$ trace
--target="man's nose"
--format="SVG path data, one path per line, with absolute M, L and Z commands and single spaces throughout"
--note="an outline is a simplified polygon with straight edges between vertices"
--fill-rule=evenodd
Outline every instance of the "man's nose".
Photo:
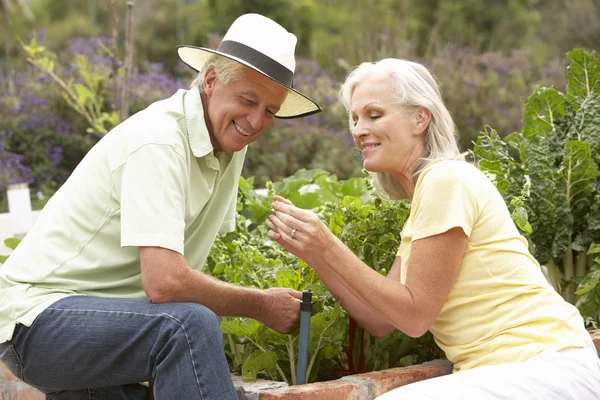
M 264 110 L 261 109 L 261 107 L 255 107 L 249 114 L 247 119 L 251 126 L 254 131 L 257 131 L 261 129 L 263 125 L 264 121 Z

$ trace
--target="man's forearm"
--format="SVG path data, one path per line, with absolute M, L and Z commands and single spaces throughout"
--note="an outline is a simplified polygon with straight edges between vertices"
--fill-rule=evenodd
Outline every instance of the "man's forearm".
M 160 297 L 150 298 L 154 302 L 160 303 L 173 302 L 193 302 L 201 304 L 209 308 L 216 314 L 222 316 L 237 316 L 259 319 L 265 302 L 265 295 L 260 289 L 247 288 L 226 283 L 203 273 L 188 268 L 186 274 L 176 281 L 166 282 L 163 293 Z

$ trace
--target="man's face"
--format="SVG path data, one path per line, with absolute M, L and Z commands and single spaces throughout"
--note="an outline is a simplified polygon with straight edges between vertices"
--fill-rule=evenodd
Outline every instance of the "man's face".
M 205 76 L 203 86 L 205 117 L 214 151 L 235 152 L 258 139 L 269 127 L 275 113 L 277 113 L 288 92 L 285 88 L 250 68 L 244 67 L 240 79 L 226 84 L 219 80 L 213 68 L 209 68 Z

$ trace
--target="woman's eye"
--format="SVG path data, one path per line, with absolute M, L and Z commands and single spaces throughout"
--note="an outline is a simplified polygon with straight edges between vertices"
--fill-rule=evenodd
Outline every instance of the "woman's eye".
M 372 114 L 371 116 L 370 114 L 370 119 L 374 120 L 379 118 L 382 116 L 378 114 Z

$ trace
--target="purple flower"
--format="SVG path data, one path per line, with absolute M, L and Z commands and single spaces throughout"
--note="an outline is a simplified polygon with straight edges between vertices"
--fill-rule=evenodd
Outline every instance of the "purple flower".
M 32 183 L 31 172 L 31 168 L 22 164 L 23 155 L 16 154 L 5 150 L 4 145 L 1 141 L 0 144 L 0 189 L 5 189 L 8 185 L 18 183 Z
M 50 151 L 47 155 L 50 160 L 55 164 L 59 164 L 63 159 L 63 148 L 59 146 L 53 146 Z

